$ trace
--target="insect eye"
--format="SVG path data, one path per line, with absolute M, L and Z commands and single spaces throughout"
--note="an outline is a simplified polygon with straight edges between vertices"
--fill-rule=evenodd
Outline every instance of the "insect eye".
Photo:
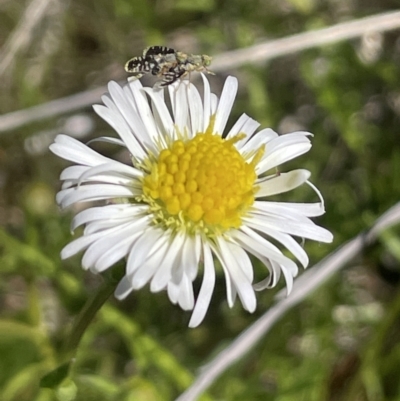
M 210 66 L 212 59 L 210 56 L 206 55 L 202 55 L 202 61 L 203 65 L 207 67 Z

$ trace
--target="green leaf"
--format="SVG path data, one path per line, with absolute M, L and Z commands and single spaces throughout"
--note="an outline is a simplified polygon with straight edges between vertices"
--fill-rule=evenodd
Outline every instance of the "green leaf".
M 61 401 L 71 401 L 75 400 L 77 393 L 77 387 L 75 383 L 70 379 L 66 379 L 56 390 L 56 395 L 58 400 Z
M 35 327 L 19 322 L 3 319 L 0 323 L 0 389 L 9 380 L 22 371 L 26 367 L 38 363 L 45 360 L 48 362 L 50 361 L 46 358 L 52 355 L 48 347 L 47 339 L 42 331 Z
M 61 365 L 54 370 L 48 373 L 41 379 L 40 383 L 40 387 L 47 388 L 55 388 L 58 386 L 68 377 L 69 371 L 72 361 L 70 361 Z
M 179 10 L 196 11 L 200 11 L 204 12 L 211 11 L 215 8 L 215 4 L 214 0 L 200 0 L 196 1 L 188 0 L 178 0 L 175 4 L 175 8 Z
M 56 269 L 56 264 L 38 249 L 22 242 L 10 235 L 4 230 L 0 228 L 0 245 L 3 249 L 2 261 L 4 262 L 0 264 L 0 272 L 8 272 L 18 270 L 20 265 L 28 265 L 31 270 L 39 275 L 52 276 Z
M 392 230 L 386 230 L 379 235 L 380 239 L 384 245 L 387 250 L 398 260 L 396 261 L 400 261 L 400 239 L 398 235 Z

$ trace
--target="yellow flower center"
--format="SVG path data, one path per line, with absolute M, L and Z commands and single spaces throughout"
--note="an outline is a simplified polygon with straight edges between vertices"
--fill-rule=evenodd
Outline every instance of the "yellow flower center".
M 150 164 L 150 171 L 143 181 L 143 200 L 149 204 L 155 217 L 155 223 L 170 227 L 173 225 L 179 228 L 183 225 L 190 230 L 195 230 L 200 227 L 210 234 L 224 231 L 231 228 L 238 228 L 242 223 L 241 218 L 252 205 L 254 201 L 254 195 L 258 188 L 253 185 L 257 177 L 255 167 L 264 152 L 263 146 L 255 152 L 250 162 L 246 162 L 243 156 L 239 153 L 234 144 L 246 135 L 240 134 L 233 138 L 226 140 L 212 133 L 213 120 L 205 133 L 198 133 L 194 138 L 187 140 L 179 139 L 170 144 L 168 148 L 161 151 L 157 160 Z

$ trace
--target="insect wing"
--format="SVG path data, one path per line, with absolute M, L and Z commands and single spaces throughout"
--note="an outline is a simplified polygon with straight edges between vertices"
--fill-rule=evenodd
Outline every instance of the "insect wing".
M 125 66 L 125 70 L 128 72 L 133 73 L 138 73 L 142 72 L 146 73 L 146 65 L 145 60 L 141 57 L 134 57 L 126 62 Z
M 144 50 L 143 56 L 147 58 L 152 57 L 159 56 L 163 56 L 169 54 L 175 54 L 176 52 L 174 49 L 163 46 L 151 46 L 153 47 L 149 47 Z

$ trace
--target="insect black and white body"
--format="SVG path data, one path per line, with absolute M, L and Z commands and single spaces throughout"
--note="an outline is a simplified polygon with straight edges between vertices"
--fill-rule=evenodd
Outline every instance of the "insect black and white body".
M 133 58 L 128 61 L 125 66 L 126 71 L 133 74 L 137 79 L 150 72 L 153 75 L 163 79 L 159 86 L 164 87 L 169 85 L 184 77 L 194 71 L 201 72 L 213 73 L 206 68 L 211 64 L 212 57 L 206 55 L 198 55 L 188 54 L 169 48 L 161 46 L 154 46 L 146 48 L 143 52 L 143 56 Z

